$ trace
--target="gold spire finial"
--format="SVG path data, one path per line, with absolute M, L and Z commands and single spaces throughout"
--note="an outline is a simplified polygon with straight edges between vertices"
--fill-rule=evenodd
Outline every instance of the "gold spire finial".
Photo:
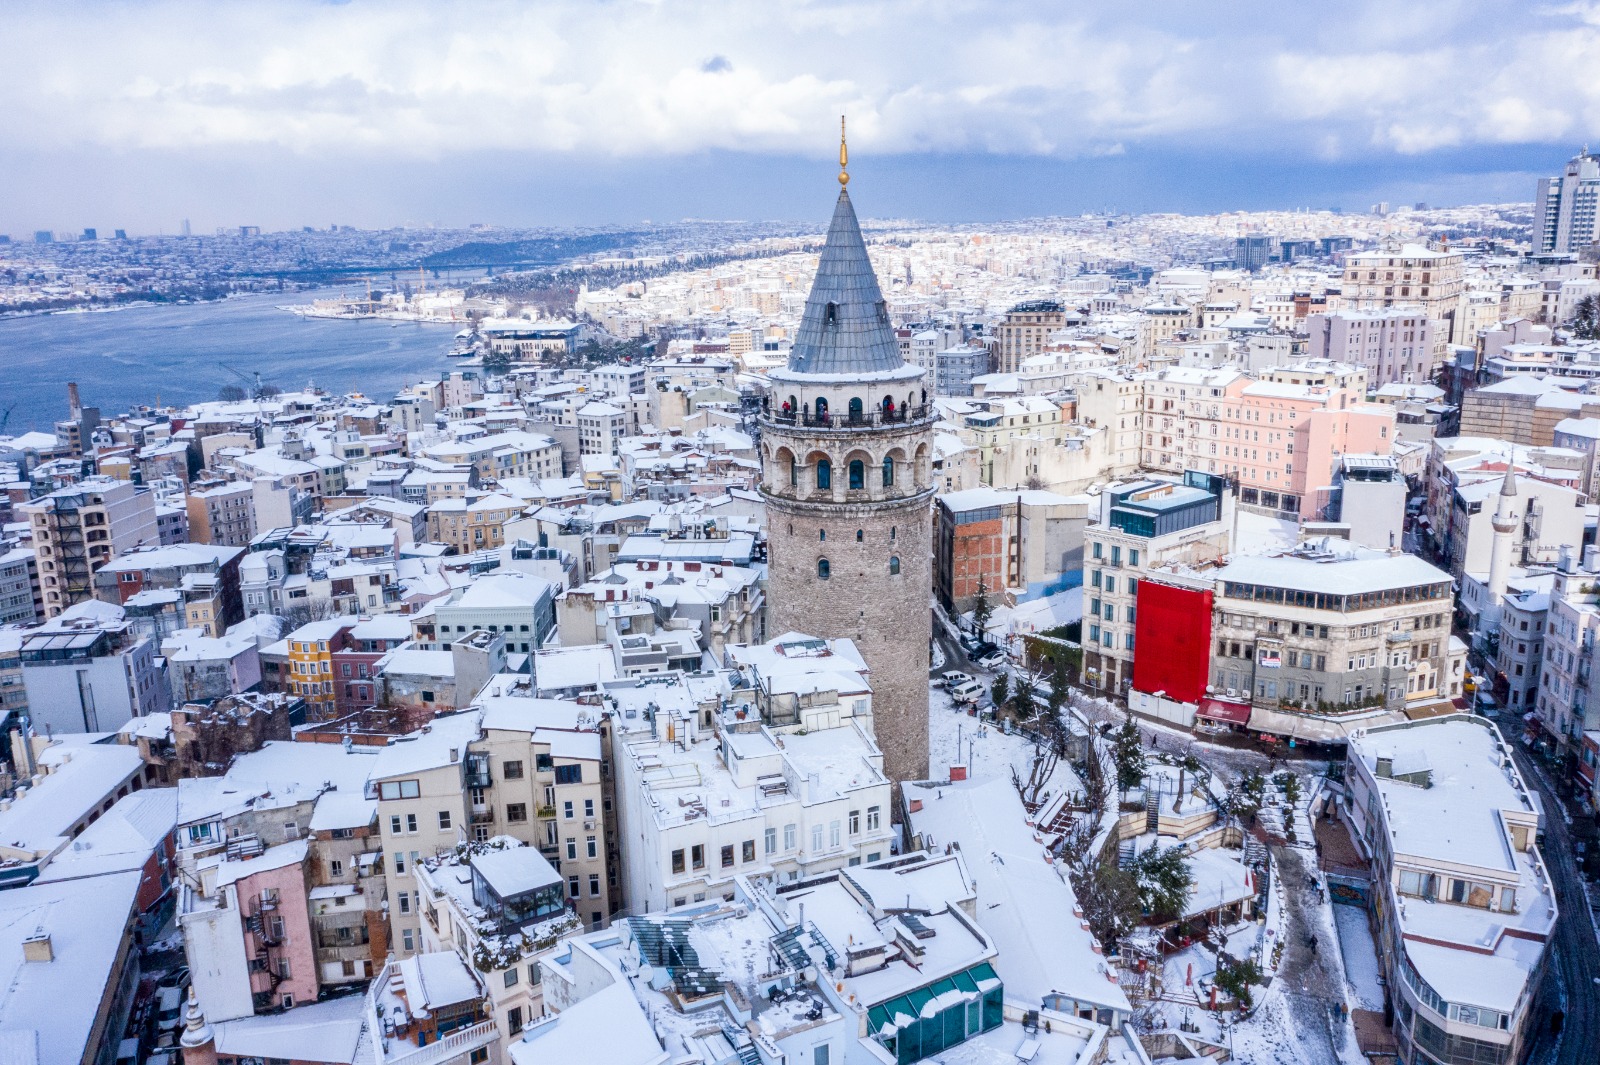
M 847 186 L 849 179 L 847 171 L 848 159 L 848 153 L 846 139 L 845 116 L 841 114 L 841 139 L 839 157 L 840 168 L 839 181 L 842 187 Z

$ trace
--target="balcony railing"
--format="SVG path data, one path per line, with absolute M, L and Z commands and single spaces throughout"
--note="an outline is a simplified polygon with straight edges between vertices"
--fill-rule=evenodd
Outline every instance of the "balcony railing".
M 433 1065 L 467 1055 L 473 1050 L 489 1045 L 498 1039 L 498 1030 L 493 1020 L 486 1020 L 470 1027 L 453 1032 L 436 1042 L 404 1052 L 411 1045 L 399 1039 L 387 1039 L 388 1049 L 380 1057 L 384 1065 Z
M 854 430 L 879 426 L 911 424 L 932 418 L 932 407 L 927 404 L 913 407 L 900 407 L 892 410 L 876 409 L 853 413 L 818 412 L 809 408 L 793 411 L 767 411 L 766 418 L 776 425 L 842 430 Z

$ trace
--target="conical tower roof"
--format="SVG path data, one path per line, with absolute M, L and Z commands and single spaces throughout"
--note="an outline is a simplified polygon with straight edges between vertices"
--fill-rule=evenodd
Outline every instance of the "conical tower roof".
M 790 355 L 789 370 L 806 374 L 859 375 L 899 369 L 903 364 L 886 305 L 873 270 L 848 193 L 841 189 L 814 281 Z

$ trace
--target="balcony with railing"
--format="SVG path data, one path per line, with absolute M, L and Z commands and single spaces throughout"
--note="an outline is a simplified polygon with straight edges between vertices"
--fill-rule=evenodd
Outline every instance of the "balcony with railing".
M 837 413 L 829 411 L 818 412 L 808 407 L 797 410 L 768 411 L 765 419 L 775 426 L 850 431 L 887 426 L 912 425 L 933 419 L 934 409 L 930 404 Z

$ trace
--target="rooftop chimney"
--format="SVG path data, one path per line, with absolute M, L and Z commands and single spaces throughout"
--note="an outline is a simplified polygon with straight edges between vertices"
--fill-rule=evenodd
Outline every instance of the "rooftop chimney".
M 51 935 L 41 928 L 32 935 L 23 941 L 23 951 L 25 962 L 31 962 L 47 963 L 53 961 L 53 948 Z

